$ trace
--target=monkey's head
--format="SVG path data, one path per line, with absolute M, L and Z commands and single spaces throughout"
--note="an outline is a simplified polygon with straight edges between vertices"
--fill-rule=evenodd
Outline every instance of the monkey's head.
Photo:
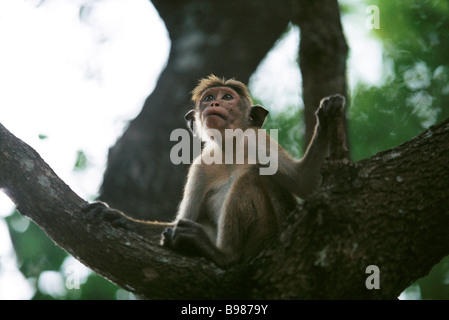
M 233 79 L 221 79 L 211 74 L 208 78 L 201 79 L 196 87 L 192 92 L 192 99 L 195 104 L 195 108 L 184 115 L 189 127 L 193 131 L 195 122 L 197 131 L 203 139 L 208 138 L 201 135 L 206 129 L 218 129 L 223 135 L 225 129 L 235 129 L 239 128 L 243 130 L 250 128 L 261 128 L 269 111 L 259 105 L 253 105 L 247 86 L 241 82 Z

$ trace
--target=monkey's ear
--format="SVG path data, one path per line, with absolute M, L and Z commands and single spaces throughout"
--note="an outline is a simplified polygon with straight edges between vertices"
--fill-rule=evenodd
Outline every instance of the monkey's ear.
M 267 115 L 268 115 L 269 111 L 263 107 L 259 105 L 255 105 L 251 107 L 249 118 L 251 125 L 257 127 L 261 128 L 264 122 Z
M 186 113 L 185 117 L 184 117 L 187 122 L 187 125 L 191 132 L 195 134 L 194 132 L 193 123 L 195 119 L 194 120 L 195 111 L 193 110 L 191 110 Z

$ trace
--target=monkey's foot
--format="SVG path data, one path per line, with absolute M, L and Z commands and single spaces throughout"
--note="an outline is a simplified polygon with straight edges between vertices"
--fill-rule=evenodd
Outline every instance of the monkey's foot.
M 129 222 L 127 217 L 123 215 L 120 211 L 113 209 L 109 208 L 108 204 L 101 202 L 94 202 L 89 204 L 82 209 L 83 212 L 88 214 L 87 221 L 94 224 L 99 224 L 103 222 L 109 222 L 112 226 L 121 228 L 126 229 L 131 229 L 131 224 L 127 222 Z

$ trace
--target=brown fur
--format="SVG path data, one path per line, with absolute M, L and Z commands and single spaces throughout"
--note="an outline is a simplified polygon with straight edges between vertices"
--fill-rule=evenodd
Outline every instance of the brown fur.
M 198 83 L 198 85 L 193 89 L 192 94 L 192 100 L 197 106 L 198 101 L 200 101 L 202 95 L 207 89 L 217 87 L 228 87 L 232 89 L 237 92 L 242 100 L 248 106 L 252 106 L 252 100 L 247 86 L 243 83 L 233 78 L 231 79 L 220 78 L 214 75 L 210 75 L 209 77 L 201 79 Z
M 199 157 L 191 166 L 174 228 L 169 228 L 164 235 L 163 243 L 167 246 L 180 251 L 185 250 L 186 244 L 193 248 L 195 253 L 206 257 L 220 266 L 225 267 L 233 263 L 251 258 L 259 252 L 279 233 L 279 229 L 286 216 L 297 204 L 294 194 L 304 197 L 313 192 L 321 182 L 320 167 L 326 155 L 328 140 L 326 126 L 322 128 L 317 120 L 316 131 L 305 157 L 299 161 L 293 158 L 267 135 L 267 144 L 273 144 L 278 150 L 278 171 L 272 176 L 259 176 L 259 165 L 241 164 L 205 164 Z M 196 108 L 188 113 L 187 120 L 196 121 L 197 131 L 202 135 L 206 134 L 205 128 L 219 129 L 222 133 L 227 128 L 236 129 L 236 123 L 241 130 L 260 128 L 268 112 L 262 106 L 252 106 L 249 90 L 243 83 L 233 79 L 224 79 L 212 75 L 201 80 L 192 92 L 192 98 Z M 206 143 L 203 154 L 222 151 L 215 142 L 202 136 Z M 322 109 L 317 119 L 325 120 L 329 111 Z M 228 94 L 238 93 L 238 97 L 229 97 Z M 227 91 L 219 88 L 229 88 L 234 91 Z M 209 117 L 218 112 L 219 116 Z M 236 121 L 236 114 L 241 118 Z

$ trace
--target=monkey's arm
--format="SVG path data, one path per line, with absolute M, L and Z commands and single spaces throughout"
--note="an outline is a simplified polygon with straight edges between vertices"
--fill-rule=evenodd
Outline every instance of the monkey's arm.
M 286 151 L 279 147 L 278 158 L 278 170 L 274 175 L 274 179 L 281 185 L 303 199 L 317 189 L 321 183 L 321 168 L 324 161 L 328 154 L 329 143 L 330 139 L 329 134 L 329 126 L 332 121 L 336 121 L 337 117 L 343 116 L 345 100 L 343 96 L 339 95 L 333 95 L 322 100 L 316 113 L 317 121 L 314 134 L 310 143 L 302 159 L 298 160 L 291 157 Z
M 195 221 L 198 220 L 206 192 L 207 176 L 202 166 L 195 161 L 190 167 L 182 201 L 179 207 L 179 211 L 173 226 L 165 229 L 162 235 L 161 244 L 164 246 L 186 255 L 202 256 L 212 261 L 222 268 L 230 264 L 227 255 L 217 248 L 206 232 L 203 226 Z
M 205 192 L 205 188 L 206 184 L 205 180 L 207 179 L 205 174 L 203 168 L 200 163 L 200 158 L 196 158 L 189 169 L 187 181 L 184 190 L 184 192 L 175 221 L 182 219 L 198 220 L 199 211 L 198 208 L 200 208 Z

